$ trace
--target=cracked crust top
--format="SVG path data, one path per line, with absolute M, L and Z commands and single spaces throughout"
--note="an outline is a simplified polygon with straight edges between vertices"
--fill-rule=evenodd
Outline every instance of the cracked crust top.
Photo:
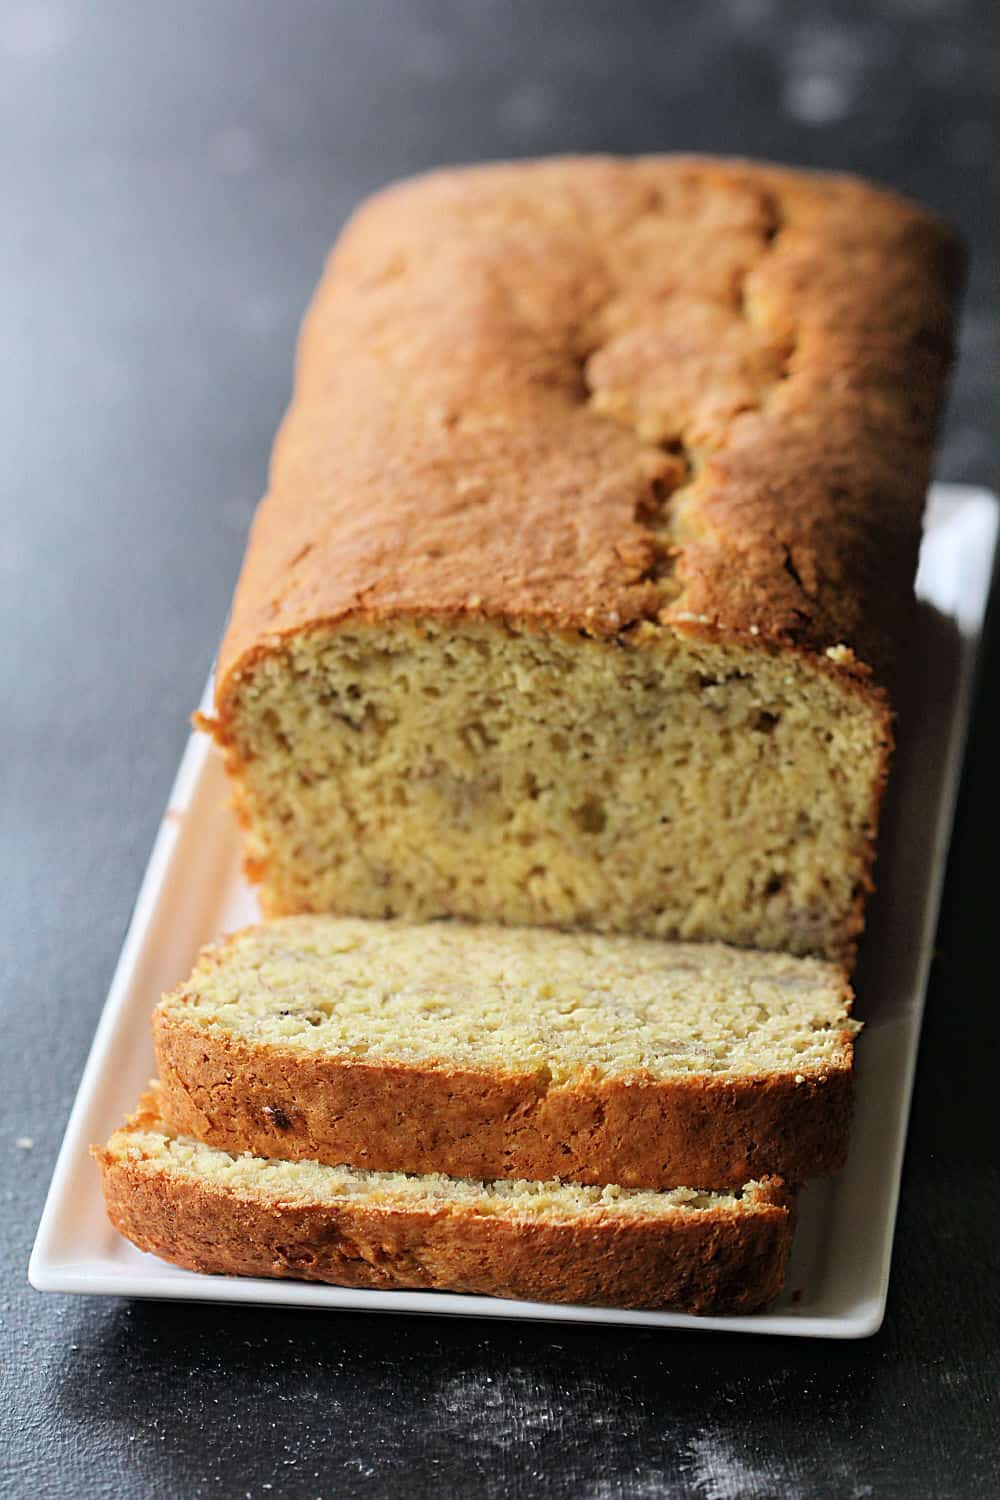
M 363 206 L 337 245 L 302 334 L 294 399 L 275 448 L 269 494 L 259 510 L 219 665 L 220 700 L 231 674 L 289 634 L 323 621 L 480 617 L 610 636 L 644 621 L 803 651 L 848 674 L 884 676 L 909 600 L 934 435 L 949 359 L 962 256 L 951 233 L 922 209 L 852 178 L 798 172 L 734 161 L 668 157 L 561 159 L 439 172 L 386 190 Z

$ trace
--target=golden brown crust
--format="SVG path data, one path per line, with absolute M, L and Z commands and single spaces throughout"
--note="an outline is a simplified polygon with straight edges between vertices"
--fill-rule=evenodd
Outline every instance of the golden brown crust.
M 735 1206 L 660 1218 L 576 1222 L 530 1219 L 512 1214 L 480 1216 L 464 1206 L 436 1209 L 375 1208 L 346 1198 L 342 1204 L 290 1204 L 186 1180 L 165 1169 L 152 1172 L 125 1155 L 96 1147 L 109 1217 L 117 1229 L 139 1247 L 192 1271 L 217 1274 L 296 1278 L 358 1288 L 442 1290 L 556 1303 L 673 1308 L 702 1314 L 751 1313 L 772 1300 L 781 1291 L 793 1232 L 793 1199 L 779 1183 L 757 1188 L 754 1210 Z M 140 1128 L 157 1123 L 147 1110 L 134 1121 Z
M 795 1182 L 837 1171 L 846 1159 L 852 1103 L 850 1034 L 844 1033 L 840 1063 L 822 1070 L 754 1077 L 695 1075 L 670 1079 L 595 1080 L 549 1089 L 539 1074 L 340 1058 L 251 1044 L 159 1011 L 153 1016 L 163 1115 L 177 1131 L 229 1152 L 421 1174 L 440 1172 L 455 1177 L 561 1180 L 660 1189 L 683 1183 L 710 1190 L 773 1174 Z
M 294 400 L 275 449 L 269 493 L 257 517 L 219 667 L 217 701 L 222 719 L 236 675 L 290 634 L 324 623 L 480 616 L 522 626 L 611 636 L 639 621 L 804 653 L 821 669 L 863 682 L 872 668 L 880 681 L 904 628 L 934 434 L 949 358 L 961 258 L 953 236 L 924 210 L 856 180 L 731 161 L 668 157 L 567 159 L 441 172 L 385 191 L 362 208 L 338 244 L 302 334 Z

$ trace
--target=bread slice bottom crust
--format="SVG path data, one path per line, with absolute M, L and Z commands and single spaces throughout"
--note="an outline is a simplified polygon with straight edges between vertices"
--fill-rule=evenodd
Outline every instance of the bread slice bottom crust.
M 274 1163 L 252 1158 L 233 1158 L 173 1133 L 160 1116 L 156 1095 L 146 1095 L 125 1127 L 94 1153 L 100 1166 L 108 1212 L 114 1226 L 141 1249 L 195 1272 L 275 1278 L 289 1277 L 355 1288 L 441 1290 L 543 1302 L 680 1310 L 698 1314 L 747 1314 L 776 1298 L 783 1284 L 794 1227 L 794 1194 L 778 1179 L 749 1184 L 730 1195 L 692 1195 L 689 1203 L 665 1193 L 664 1203 L 620 1213 L 613 1202 L 579 1205 L 579 1189 L 546 1184 L 543 1208 L 526 1211 L 516 1195 L 476 1184 L 478 1195 L 459 1182 L 451 1199 L 443 1179 L 408 1179 L 410 1195 L 392 1196 L 393 1174 L 386 1174 L 387 1192 L 369 1176 L 346 1172 L 358 1191 L 341 1191 L 345 1171 L 312 1165 L 312 1195 L 292 1176 L 286 1192 L 275 1182 Z M 224 1181 L 235 1162 L 241 1167 L 235 1182 Z M 285 1162 L 279 1171 L 292 1175 L 301 1169 Z M 420 1200 L 421 1180 L 433 1189 Z M 525 1183 L 526 1197 L 540 1185 Z

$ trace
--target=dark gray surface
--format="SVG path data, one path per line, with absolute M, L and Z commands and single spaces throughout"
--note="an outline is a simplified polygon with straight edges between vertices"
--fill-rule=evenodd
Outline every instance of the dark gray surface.
M 834 1345 L 340 1315 L 315 1316 L 41 1297 L 25 1285 L 26 1262 L 57 1147 L 188 724 L 219 635 L 275 425 L 287 396 L 294 331 L 328 245 L 355 199 L 385 179 L 437 162 L 568 149 L 700 148 L 851 167 L 923 196 L 962 225 L 975 254 L 960 368 L 939 472 L 997 486 L 1000 387 L 999 13 L 996 5 L 903 0 L 873 4 L 462 3 L 82 2 L 0 6 L 0 382 L 0 620 L 4 641 L 0 757 L 2 1008 L 0 1012 L 0 1259 L 0 1494 L 91 1496 L 572 1496 L 576 1497 L 967 1496 L 997 1493 L 996 1399 L 999 1365 L 996 1069 L 1000 1015 L 991 946 L 1000 905 L 1000 654 L 993 630 L 952 861 L 915 1103 L 887 1325 L 866 1344 Z

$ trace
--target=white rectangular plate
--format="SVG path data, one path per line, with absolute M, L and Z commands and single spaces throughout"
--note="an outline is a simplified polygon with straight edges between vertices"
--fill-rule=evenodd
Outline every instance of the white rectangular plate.
M 337 1309 L 440 1314 L 838 1338 L 860 1338 L 878 1330 L 884 1311 L 907 1121 L 927 979 L 969 714 L 971 692 L 997 537 L 997 498 L 963 486 L 935 486 L 930 498 L 917 587 L 920 603 L 906 657 L 899 750 L 883 829 L 878 898 L 873 901 L 857 984 L 857 1013 L 867 1024 L 857 1052 L 857 1102 L 850 1162 L 837 1180 L 811 1185 L 801 1196 L 799 1225 L 785 1293 L 769 1312 L 747 1317 L 700 1318 L 672 1313 L 540 1304 L 434 1292 L 343 1289 L 288 1281 L 212 1277 L 182 1271 L 137 1250 L 113 1231 L 105 1217 L 96 1168 L 87 1154 L 91 1143 L 104 1141 L 133 1107 L 154 1070 L 148 1018 L 161 993 L 186 977 L 202 944 L 256 917 L 256 901 L 239 873 L 240 851 L 220 764 L 201 735 L 189 743 L 155 845 L 62 1145 L 29 1266 L 30 1282 L 42 1291 Z

